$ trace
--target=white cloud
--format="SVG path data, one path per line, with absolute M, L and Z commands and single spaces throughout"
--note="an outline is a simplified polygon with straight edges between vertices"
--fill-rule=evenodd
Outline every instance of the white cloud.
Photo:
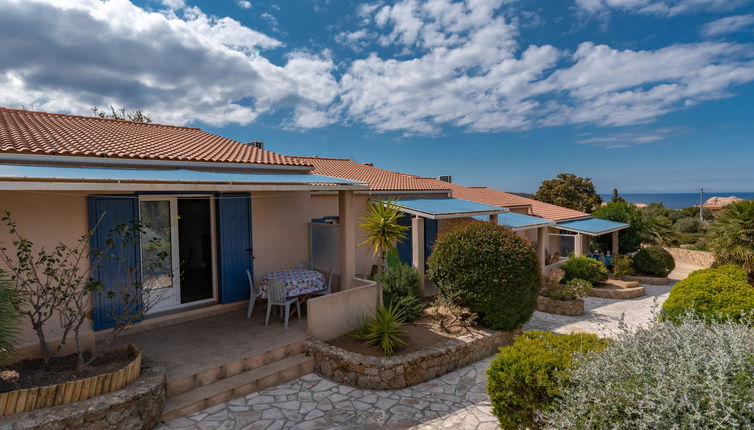
M 607 11 L 611 9 L 618 9 L 630 12 L 671 16 L 683 13 L 699 11 L 725 11 L 732 10 L 742 5 L 750 2 L 752 0 L 574 0 L 577 6 L 586 11 L 593 13 L 598 13 Z
M 684 127 L 661 127 L 654 129 L 633 129 L 611 133 L 594 135 L 586 135 L 576 142 L 579 144 L 590 144 L 600 146 L 609 149 L 623 148 L 637 145 L 641 145 L 660 141 L 683 134 L 688 133 L 690 130 Z
M 754 26 L 754 14 L 746 14 L 744 15 L 738 15 L 730 16 L 718 19 L 707 24 L 703 27 L 702 34 L 708 36 L 716 36 L 724 34 L 737 32 L 745 30 L 750 27 Z
M 126 0 L 99 1 L 95 0 L 44 0 L 28 1 L 0 0 L 0 38 L 10 43 L 0 43 L 0 105 L 9 106 L 32 105 L 39 109 L 87 114 L 91 106 L 122 105 L 131 108 L 142 107 L 157 120 L 177 124 L 200 120 L 213 125 L 232 123 L 248 124 L 265 112 L 281 108 L 317 110 L 332 103 L 337 94 L 337 83 L 332 75 L 335 63 L 327 56 L 290 52 L 284 65 L 276 65 L 256 53 L 257 48 L 281 48 L 282 42 L 247 27 L 232 19 L 208 16 L 196 7 L 186 8 L 180 18 L 175 11 L 150 12 L 135 6 Z M 310 117 L 301 122 L 308 124 L 316 123 Z
M 175 10 L 181 9 L 185 7 L 185 1 L 183 0 L 161 0 L 161 4 L 166 7 L 170 9 Z
M 252 8 L 252 4 L 250 1 L 246 0 L 240 0 L 238 1 L 237 2 L 238 6 L 245 9 L 249 9 Z

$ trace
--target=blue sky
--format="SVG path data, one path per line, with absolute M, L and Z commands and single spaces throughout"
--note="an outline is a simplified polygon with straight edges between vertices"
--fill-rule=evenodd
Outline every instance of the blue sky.
M 592 177 L 599 192 L 692 192 L 700 186 L 719 191 L 754 191 L 754 2 L 747 0 L 411 0 L 364 2 L 325 0 L 300 1 L 84 0 L 0 0 L 0 105 L 85 114 L 92 105 L 140 106 L 161 122 L 194 126 L 241 141 L 264 140 L 269 150 L 290 154 L 347 157 L 386 168 L 427 176 L 450 173 L 458 183 L 532 193 L 542 180 L 564 171 Z

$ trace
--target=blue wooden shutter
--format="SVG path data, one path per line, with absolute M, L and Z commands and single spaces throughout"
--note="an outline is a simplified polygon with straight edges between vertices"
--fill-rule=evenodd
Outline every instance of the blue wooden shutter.
M 432 252 L 433 247 L 438 233 L 438 221 L 433 219 L 426 218 L 424 221 L 424 240 L 425 262 L 425 271 L 428 270 L 428 266 L 427 262 Z
M 405 235 L 403 241 L 399 242 L 397 247 L 400 261 L 410 266 L 412 265 L 412 216 L 409 214 L 405 214 L 398 219 L 398 224 L 404 226 L 408 227 L 408 229 L 404 231 Z
M 246 270 L 253 271 L 251 260 L 252 256 L 251 225 L 251 196 L 247 193 L 225 193 L 219 195 L 218 204 L 218 218 L 219 271 L 220 303 L 227 303 L 249 299 L 250 294 Z
M 138 198 L 132 195 L 110 196 L 99 196 L 93 195 L 88 197 L 89 221 L 89 229 L 96 229 L 90 240 L 90 246 L 93 250 L 100 249 L 116 249 L 123 254 L 116 258 L 103 258 L 99 267 L 94 271 L 93 276 L 96 281 L 102 282 L 105 290 L 93 293 L 93 308 L 94 330 L 100 330 L 114 327 L 114 320 L 113 315 L 122 315 L 122 300 L 118 295 L 118 289 L 124 277 L 120 271 L 127 267 L 140 268 L 140 251 L 138 241 L 131 241 L 121 250 L 121 244 L 115 244 L 113 248 L 106 245 L 106 241 L 110 238 L 117 239 L 117 235 L 109 233 L 118 226 L 131 223 L 138 218 Z M 114 297 L 108 298 L 108 291 L 116 293 Z M 131 314 L 138 312 L 139 308 L 130 310 Z M 137 270 L 136 276 L 140 276 L 140 270 Z

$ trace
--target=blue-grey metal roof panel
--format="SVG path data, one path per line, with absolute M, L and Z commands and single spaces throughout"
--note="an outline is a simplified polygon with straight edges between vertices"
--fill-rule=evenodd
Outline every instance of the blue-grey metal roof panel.
M 629 224 L 594 218 L 560 222 L 555 226 L 563 230 L 595 236 L 604 234 L 624 229 L 629 227 Z
M 13 180 L 78 181 L 112 182 L 116 181 L 135 182 L 195 183 L 252 184 L 284 184 L 288 185 L 307 184 L 357 185 L 362 182 L 311 174 L 296 174 L 252 173 L 205 171 L 182 169 L 139 169 L 60 166 L 24 165 L 0 164 L 0 180 L 7 179 Z
M 510 227 L 514 229 L 519 228 L 547 225 L 554 225 L 553 221 L 543 218 L 512 212 L 509 212 L 498 215 L 498 224 Z
M 471 217 L 481 215 L 499 214 L 507 211 L 507 209 L 503 208 L 455 198 L 428 198 L 424 199 L 404 199 L 398 200 L 395 204 L 403 209 L 405 212 L 424 217 L 434 219 L 450 218 Z

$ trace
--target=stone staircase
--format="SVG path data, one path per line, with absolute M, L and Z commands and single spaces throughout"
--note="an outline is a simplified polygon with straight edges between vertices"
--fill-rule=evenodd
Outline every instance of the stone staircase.
M 190 375 L 172 380 L 169 378 L 167 384 L 167 402 L 161 418 L 164 422 L 199 411 L 217 404 L 291 380 L 312 372 L 314 368 L 314 360 L 304 354 L 305 341 L 297 341 L 285 345 Z

